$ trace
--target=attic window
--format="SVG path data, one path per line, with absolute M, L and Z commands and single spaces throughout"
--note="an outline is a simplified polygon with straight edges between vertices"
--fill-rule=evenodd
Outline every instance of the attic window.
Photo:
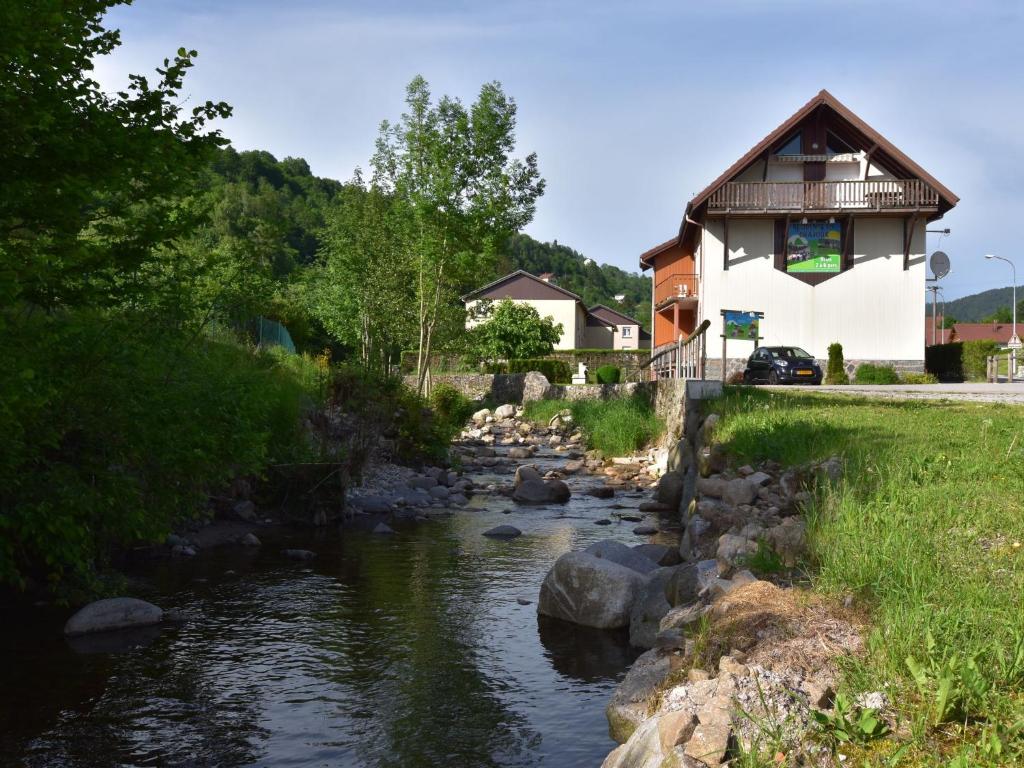
M 784 145 L 777 150 L 775 154 L 779 156 L 787 156 L 802 155 L 802 148 L 801 133 L 798 132 L 791 137 Z
M 826 153 L 828 157 L 832 157 L 838 155 L 856 154 L 856 150 L 844 141 L 830 132 L 827 134 L 826 147 Z

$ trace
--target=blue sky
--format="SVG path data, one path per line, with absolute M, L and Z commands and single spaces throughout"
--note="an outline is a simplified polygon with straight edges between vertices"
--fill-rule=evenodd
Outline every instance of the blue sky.
M 499 80 L 519 104 L 519 148 L 536 152 L 548 187 L 528 232 L 541 240 L 558 240 L 597 260 L 636 270 L 638 253 L 676 233 L 685 201 L 822 88 L 826 88 L 961 197 L 961 204 L 935 227 L 951 227 L 949 237 L 929 236 L 929 252 L 939 246 L 952 256 L 953 273 L 943 281 L 946 299 L 1010 283 L 1008 265 L 984 261 L 983 253 L 993 252 L 1018 261 L 1024 283 L 1024 249 L 1014 223 L 1024 217 L 1024 81 L 1020 41 L 1024 35 L 1024 5 L 1016 0 L 981 2 L 911 2 L 863 0 L 743 0 L 590 2 L 388 2 L 141 0 L 112 12 L 108 21 L 122 30 L 124 46 L 97 66 L 98 79 L 108 88 L 121 85 L 127 72 L 148 72 L 181 45 L 200 50 L 187 82 L 190 100 L 227 100 L 236 112 L 222 127 L 238 149 L 264 148 L 277 156 L 304 156 L 316 174 L 347 180 L 356 166 L 366 167 L 380 120 L 401 114 L 405 83 L 422 73 L 436 94 L 446 93 L 470 102 L 484 81 Z

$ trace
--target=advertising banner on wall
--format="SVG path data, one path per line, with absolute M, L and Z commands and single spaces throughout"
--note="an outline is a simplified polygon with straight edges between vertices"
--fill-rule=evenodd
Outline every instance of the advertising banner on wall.
M 806 223 L 792 222 L 787 233 L 787 258 L 786 271 L 792 273 L 837 273 L 841 271 L 841 224 L 824 221 L 811 221 Z
M 759 336 L 759 313 L 729 310 L 722 310 L 723 317 L 724 337 L 728 339 L 735 339 L 756 340 Z

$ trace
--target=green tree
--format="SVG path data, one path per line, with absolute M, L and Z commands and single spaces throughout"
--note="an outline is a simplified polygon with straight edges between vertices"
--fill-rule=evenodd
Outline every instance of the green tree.
M 487 318 L 472 330 L 473 347 L 482 359 L 491 361 L 542 357 L 551 353 L 561 337 L 563 330 L 562 323 L 555 324 L 551 316 L 542 318 L 535 307 L 505 299 L 492 307 L 489 302 L 483 302 L 475 307 L 475 315 Z
M 948 315 L 943 316 L 942 323 L 942 329 L 950 329 L 954 327 L 958 321 L 955 317 Z
M 386 369 L 390 356 L 414 342 L 415 336 L 415 272 L 405 250 L 404 218 L 396 208 L 395 200 L 376 186 L 364 187 L 358 174 L 355 181 L 343 190 L 329 215 L 318 262 L 305 276 L 305 288 L 312 313 L 335 340 L 359 350 L 364 365 Z
M 0 246 L 4 262 L 0 280 L 0 297 L 46 307 L 119 304 L 134 294 L 145 294 L 147 287 L 139 278 L 149 263 L 161 255 L 156 246 L 170 242 L 193 224 L 176 209 L 175 198 L 216 147 L 226 142 L 217 131 L 208 130 L 208 121 L 230 115 L 227 104 L 207 102 L 185 111 L 180 89 L 197 53 L 181 48 L 157 70 L 157 81 L 131 74 L 128 89 L 109 95 L 89 75 L 95 59 L 111 52 L 120 42 L 119 31 L 103 28 L 102 15 L 124 0 L 27 0 L 0 4 L 0 139 Z
M 457 296 L 484 274 L 492 273 L 497 248 L 533 218 L 536 199 L 543 193 L 544 183 L 539 175 L 535 153 L 521 160 L 510 156 L 515 148 L 516 105 L 496 82 L 483 85 L 477 99 L 468 109 L 458 100 L 445 96 L 433 105 L 428 85 L 422 77 L 415 77 L 406 90 L 407 110 L 397 124 L 382 123 L 373 162 L 374 182 L 394 198 L 406 217 L 407 254 L 414 270 L 415 312 L 418 325 L 417 379 L 419 391 L 423 391 L 436 331 L 460 327 L 452 318 L 462 311 Z

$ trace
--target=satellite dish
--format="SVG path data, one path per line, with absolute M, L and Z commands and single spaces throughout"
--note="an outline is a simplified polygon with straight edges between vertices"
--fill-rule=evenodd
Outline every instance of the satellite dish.
M 941 279 L 949 273 L 950 269 L 950 261 L 948 255 L 941 251 L 935 251 L 930 258 L 930 267 L 936 279 Z

